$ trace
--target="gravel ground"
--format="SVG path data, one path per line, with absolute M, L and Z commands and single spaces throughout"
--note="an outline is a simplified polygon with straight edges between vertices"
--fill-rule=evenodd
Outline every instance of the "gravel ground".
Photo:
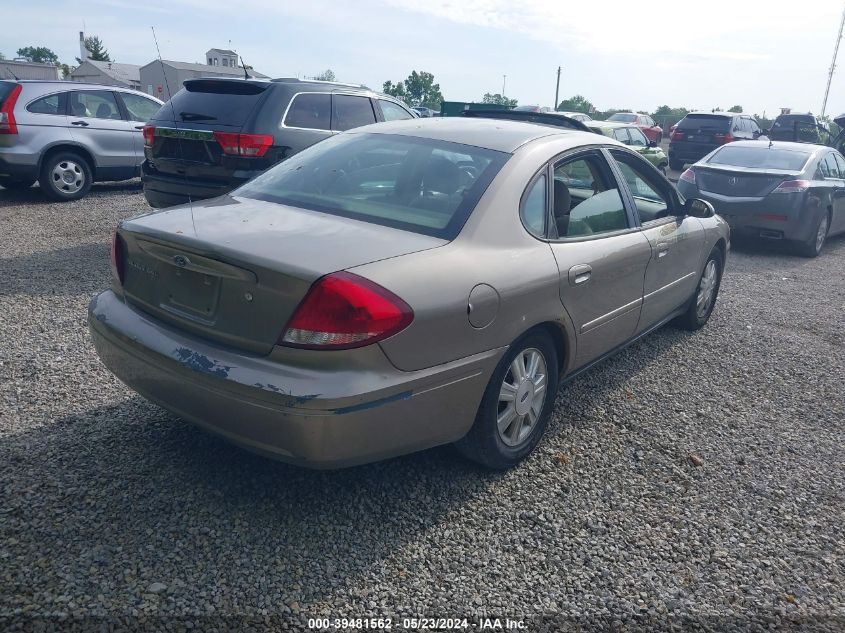
M 85 321 L 89 297 L 108 283 L 108 239 L 117 220 L 147 210 L 137 183 L 95 186 L 92 195 L 77 203 L 47 204 L 37 190 L 0 195 L 0 629 L 35 629 L 46 624 L 63 628 L 122 622 L 130 629 L 277 629 L 307 625 L 307 617 L 392 617 L 396 629 L 405 617 L 468 617 L 471 631 L 483 616 L 522 619 L 529 630 L 669 628 L 798 628 L 835 631 L 845 629 L 845 473 L 842 450 L 845 443 L 845 239 L 832 240 L 821 258 L 808 260 L 759 248 L 734 249 L 711 324 L 695 335 L 665 328 L 562 389 L 545 442 L 523 466 L 502 475 L 479 471 L 444 448 L 340 472 L 310 472 L 256 457 L 195 429 L 132 393 L 104 369 L 93 352 Z

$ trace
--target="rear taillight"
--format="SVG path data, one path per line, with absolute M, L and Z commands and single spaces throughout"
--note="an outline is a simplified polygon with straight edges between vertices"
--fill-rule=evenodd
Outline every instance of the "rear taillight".
M 145 147 L 153 147 L 155 138 L 155 126 L 148 124 L 144 126 L 142 131 L 144 142 Z
M 726 133 L 718 133 L 714 134 L 714 138 L 715 142 L 722 144 L 733 142 L 735 139 L 730 132 Z
M 111 252 L 111 267 L 112 273 L 115 279 L 121 285 L 123 285 L 125 268 L 124 267 L 124 251 L 123 240 L 115 230 L 112 241 Z
M 674 130 L 670 133 L 670 139 L 673 140 L 683 140 L 685 135 L 683 132 L 679 132 Z
M 806 191 L 810 186 L 810 181 L 804 180 L 785 180 L 770 193 L 777 194 L 799 193 Z
M 313 349 L 346 349 L 365 346 L 388 337 L 406 328 L 413 321 L 413 311 L 404 301 L 386 289 L 360 276 L 346 272 L 337 272 L 324 277 L 314 283 L 286 326 L 278 341 L 279 345 Z
M 679 179 L 692 184 L 696 184 L 696 178 L 694 169 L 691 167 L 682 172 Z
M 0 108 L 0 134 L 18 134 L 16 122 L 14 115 L 14 108 L 18 98 L 22 90 L 22 86 L 18 83 L 12 90 Z
M 224 153 L 230 155 L 253 157 L 259 157 L 264 156 L 273 143 L 273 137 L 269 135 L 233 133 L 215 131 L 213 135 L 222 148 Z

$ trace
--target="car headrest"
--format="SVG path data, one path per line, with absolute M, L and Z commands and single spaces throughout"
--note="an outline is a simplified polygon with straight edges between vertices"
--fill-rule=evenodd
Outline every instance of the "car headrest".
M 437 192 L 450 195 L 456 192 L 461 184 L 461 170 L 456 164 L 446 158 L 434 156 L 430 158 L 425 167 L 422 177 L 423 190 Z
M 565 183 L 557 179 L 553 180 L 554 186 L 553 195 L 554 193 L 554 202 L 553 211 L 555 219 L 570 215 L 571 195 L 568 188 Z
M 98 106 L 96 113 L 96 118 L 110 118 L 112 112 L 111 108 L 107 103 L 103 103 Z

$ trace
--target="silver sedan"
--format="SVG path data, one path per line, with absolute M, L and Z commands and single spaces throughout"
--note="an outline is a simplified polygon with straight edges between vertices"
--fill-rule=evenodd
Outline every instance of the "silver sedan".
M 104 363 L 131 388 L 183 418 L 251 450 L 309 467 L 343 467 L 454 442 L 464 455 L 491 468 L 511 468 L 532 451 L 542 436 L 560 384 L 670 321 L 690 330 L 704 326 L 713 311 L 729 246 L 729 228 L 706 201 L 684 199 L 650 163 L 620 143 L 588 133 L 513 121 L 436 118 L 379 124 L 340 134 L 300 153 L 228 195 L 199 204 L 171 208 L 123 222 L 114 236 L 112 288 L 93 298 L 88 318 L 95 346 Z

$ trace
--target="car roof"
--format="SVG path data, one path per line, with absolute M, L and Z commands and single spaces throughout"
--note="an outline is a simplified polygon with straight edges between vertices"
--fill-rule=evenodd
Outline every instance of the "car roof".
M 688 113 L 684 116 L 697 115 L 704 115 L 718 117 L 731 117 L 736 116 L 743 115 L 743 113 L 738 113 L 719 111 L 714 112 L 710 111 L 694 111 Z M 750 116 L 749 114 L 744 116 Z
M 512 153 L 524 144 L 544 137 L 570 135 L 574 145 L 596 143 L 595 133 L 560 128 L 527 122 L 471 117 L 435 117 L 384 122 L 353 129 L 345 133 L 376 133 L 406 135 L 462 144 L 508 153 Z
M 589 127 L 623 128 L 635 128 L 639 129 L 639 127 L 632 123 L 627 122 L 600 120 L 592 120 L 590 121 L 585 121 L 584 124 Z
M 835 149 L 824 145 L 800 142 L 784 141 L 747 140 L 737 141 L 721 146 L 721 148 L 730 147 L 763 147 L 773 149 L 779 149 L 795 151 L 808 152 L 814 154 L 826 150 L 832 150 Z

